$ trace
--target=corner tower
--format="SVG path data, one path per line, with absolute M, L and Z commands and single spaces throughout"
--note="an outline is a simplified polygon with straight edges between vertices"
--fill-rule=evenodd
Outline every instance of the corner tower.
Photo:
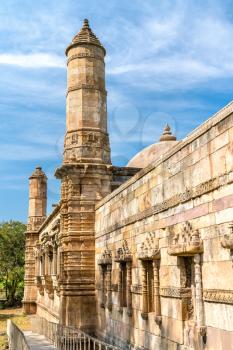
M 62 252 L 60 259 L 61 263 L 60 292 L 60 321 L 63 325 L 76 326 L 90 332 L 94 331 L 96 320 L 95 271 L 95 204 L 110 192 L 110 185 L 112 174 L 109 141 L 107 130 L 107 117 L 105 79 L 105 66 L 104 61 L 105 49 L 90 28 L 86 18 L 81 29 L 66 50 L 67 59 L 67 90 L 66 129 L 63 164 L 55 173 L 56 177 L 61 179 L 61 224 L 60 243 Z
M 29 179 L 29 209 L 28 222 L 26 234 L 26 241 L 25 264 L 25 284 L 24 291 L 23 308 L 24 312 L 28 314 L 32 314 L 36 312 L 36 308 L 37 288 L 34 281 L 35 275 L 35 269 L 34 248 L 38 239 L 38 230 L 41 225 L 46 218 L 47 198 L 47 178 L 41 167 L 37 167 Z

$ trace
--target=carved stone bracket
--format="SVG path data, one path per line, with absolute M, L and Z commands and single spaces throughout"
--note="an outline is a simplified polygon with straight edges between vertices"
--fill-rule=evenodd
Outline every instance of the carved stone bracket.
M 188 221 L 184 223 L 182 228 L 180 232 L 175 233 L 171 231 L 170 236 L 170 245 L 168 249 L 168 253 L 171 255 L 176 256 L 192 256 L 196 254 L 199 254 L 203 252 L 203 243 L 201 239 L 200 238 L 199 231 L 197 230 L 193 230 L 191 225 Z
M 117 249 L 115 255 L 115 259 L 113 259 L 117 262 L 123 262 L 132 261 L 132 255 L 129 249 L 128 244 L 126 240 L 125 239 L 121 247 Z
M 233 221 L 229 226 L 230 233 L 227 235 L 223 235 L 225 236 L 221 239 L 221 243 L 222 247 L 228 249 L 233 250 Z
M 106 248 L 102 254 L 101 255 L 100 259 L 98 259 L 98 265 L 108 265 L 112 264 L 112 253 L 107 246 Z

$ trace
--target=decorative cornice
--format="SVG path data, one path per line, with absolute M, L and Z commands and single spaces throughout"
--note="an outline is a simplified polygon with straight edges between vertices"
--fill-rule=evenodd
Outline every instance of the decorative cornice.
M 110 233 L 121 228 L 139 221 L 151 216 L 159 213 L 176 206 L 207 193 L 217 189 L 221 186 L 232 183 L 233 181 L 233 176 L 228 176 L 233 174 L 232 172 L 228 172 L 217 177 L 215 177 L 196 186 L 192 188 L 188 188 L 183 192 L 175 195 L 162 202 L 159 203 L 141 212 L 131 216 L 127 218 L 121 222 L 113 225 L 99 233 L 97 233 L 102 235 L 105 234 Z
M 220 303 L 229 304 L 233 304 L 233 290 L 229 290 L 211 289 L 205 289 L 203 292 L 203 297 L 204 301 L 209 302 Z
M 190 288 L 171 287 L 170 287 L 162 287 L 164 288 L 160 288 L 160 296 L 165 297 L 177 298 L 181 299 L 184 298 L 188 298 L 191 296 L 191 292 Z

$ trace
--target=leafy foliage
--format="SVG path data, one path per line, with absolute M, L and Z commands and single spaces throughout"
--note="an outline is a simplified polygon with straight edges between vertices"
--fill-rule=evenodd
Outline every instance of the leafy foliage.
M 4 289 L 5 293 L 5 297 L 7 306 L 12 306 L 16 304 L 22 300 L 23 292 L 24 266 L 25 242 L 25 233 L 26 227 L 23 223 L 16 221 L 8 221 L 10 222 L 1 223 L 0 226 L 0 284 Z

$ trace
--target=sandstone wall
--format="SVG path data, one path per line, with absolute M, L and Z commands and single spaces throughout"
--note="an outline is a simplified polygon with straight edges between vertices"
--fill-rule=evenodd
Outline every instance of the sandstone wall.
M 98 303 L 98 335 L 125 346 L 130 343 L 142 349 L 204 349 L 219 350 L 233 349 L 233 281 L 231 228 L 229 226 L 233 218 L 233 104 L 230 104 L 195 130 L 157 162 L 142 170 L 132 178 L 101 201 L 96 208 L 96 283 Z M 159 272 L 159 292 L 160 312 L 149 312 L 144 318 L 143 309 L 145 293 L 143 289 L 143 261 L 140 256 L 150 249 L 158 250 Z M 132 279 L 130 285 L 132 304 L 131 315 L 125 307 L 119 308 L 119 262 L 115 262 L 116 252 L 119 248 L 124 250 L 125 244 L 132 257 L 131 267 Z M 102 266 L 107 272 L 107 265 L 112 274 L 104 276 L 107 282 L 102 280 Z M 106 300 L 113 305 L 102 305 Z M 189 295 L 184 296 L 187 290 Z

